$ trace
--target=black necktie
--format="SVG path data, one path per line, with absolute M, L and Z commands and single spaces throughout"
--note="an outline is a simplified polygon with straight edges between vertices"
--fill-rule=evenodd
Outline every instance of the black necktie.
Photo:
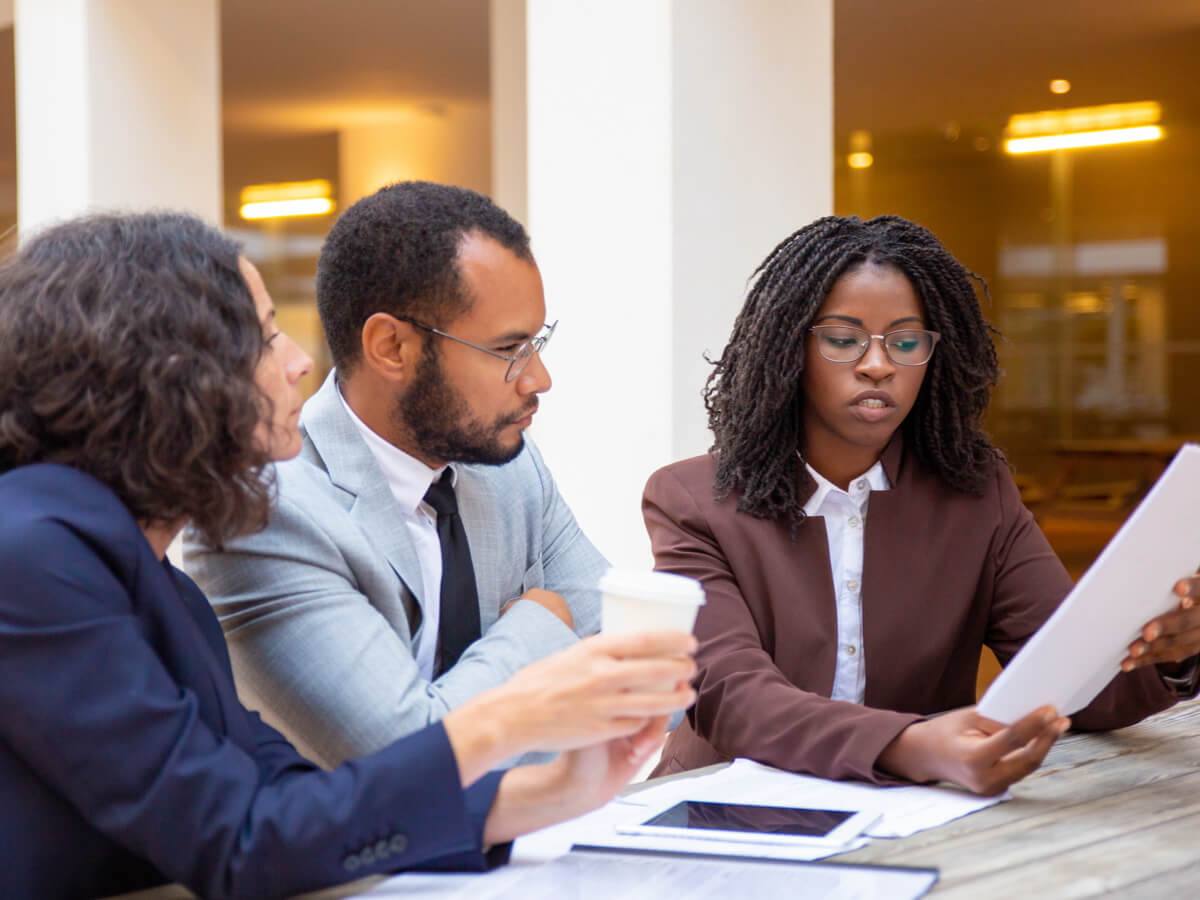
M 452 472 L 448 467 L 440 479 L 432 484 L 423 498 L 437 513 L 437 531 L 442 555 L 442 573 L 440 587 L 440 617 L 438 641 L 438 655 L 435 674 L 439 675 L 452 667 L 467 647 L 481 636 L 481 630 L 477 590 L 467 536 L 459 514 L 452 482 Z

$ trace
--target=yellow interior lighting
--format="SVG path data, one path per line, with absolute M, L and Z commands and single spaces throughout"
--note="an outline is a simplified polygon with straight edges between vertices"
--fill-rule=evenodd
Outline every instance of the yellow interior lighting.
M 1061 134 L 1006 140 L 1005 151 L 1011 154 L 1035 153 L 1056 150 L 1124 144 L 1157 140 L 1162 138 L 1163 132 L 1160 126 L 1143 126 L 1141 127 Z
M 1040 111 L 1011 116 L 1005 131 L 1005 151 L 1016 154 L 1120 144 L 1157 140 L 1163 137 L 1163 129 L 1157 124 L 1161 118 L 1161 105 L 1154 101 Z
M 275 183 L 248 186 L 241 191 L 241 203 L 240 214 L 244 219 L 251 220 L 327 214 L 333 210 L 332 185 L 326 179 L 316 179 L 307 181 Z
M 854 169 L 864 169 L 873 166 L 873 156 L 870 152 L 861 151 L 852 153 L 847 156 L 847 162 L 850 167 Z

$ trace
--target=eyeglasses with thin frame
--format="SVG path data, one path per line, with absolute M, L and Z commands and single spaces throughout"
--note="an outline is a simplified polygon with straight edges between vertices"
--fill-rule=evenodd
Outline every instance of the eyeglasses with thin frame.
M 473 348 L 508 362 L 508 367 L 505 377 L 505 382 L 511 382 L 519 376 L 535 353 L 541 353 L 555 331 L 558 320 L 548 325 L 542 325 L 546 332 L 520 344 L 512 355 L 507 355 L 478 344 L 471 342 L 415 320 L 405 318 L 411 324 L 422 329 Z
M 816 338 L 816 346 L 821 356 L 830 362 L 855 363 L 866 354 L 872 340 L 880 341 L 888 358 L 896 365 L 907 366 L 921 366 L 929 361 L 940 338 L 940 333 L 921 329 L 900 329 L 881 335 L 876 335 L 856 326 L 836 324 L 811 326 L 810 330 Z

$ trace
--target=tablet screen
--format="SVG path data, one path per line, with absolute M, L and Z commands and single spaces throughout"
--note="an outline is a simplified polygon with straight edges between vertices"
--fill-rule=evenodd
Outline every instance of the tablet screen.
M 782 807 L 691 801 L 684 801 L 646 821 L 643 825 L 681 828 L 702 829 L 823 837 L 854 815 L 854 811 Z

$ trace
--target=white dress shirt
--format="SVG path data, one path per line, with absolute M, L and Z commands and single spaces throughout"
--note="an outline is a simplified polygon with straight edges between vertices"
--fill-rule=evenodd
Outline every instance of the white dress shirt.
M 863 645 L 861 590 L 864 552 L 864 529 L 871 490 L 888 490 L 890 485 L 881 463 L 877 461 L 867 472 L 851 480 L 848 492 L 839 488 L 806 463 L 807 470 L 816 482 L 816 488 L 804 507 L 806 515 L 824 517 L 830 554 L 831 570 L 836 599 L 837 639 L 836 667 L 831 699 L 862 704 L 865 698 L 865 663 Z
M 422 595 L 419 599 L 423 619 L 414 637 L 415 660 L 422 679 L 432 681 L 437 651 L 440 616 L 440 585 L 442 573 L 442 558 L 436 523 L 436 512 L 423 499 L 431 484 L 441 476 L 446 467 L 435 470 L 395 446 L 370 429 L 355 413 L 338 391 L 338 395 L 350 419 L 359 431 L 383 473 L 398 507 L 399 516 L 410 536 L 420 565 L 422 580 Z M 457 481 L 457 472 L 452 475 L 452 483 Z

